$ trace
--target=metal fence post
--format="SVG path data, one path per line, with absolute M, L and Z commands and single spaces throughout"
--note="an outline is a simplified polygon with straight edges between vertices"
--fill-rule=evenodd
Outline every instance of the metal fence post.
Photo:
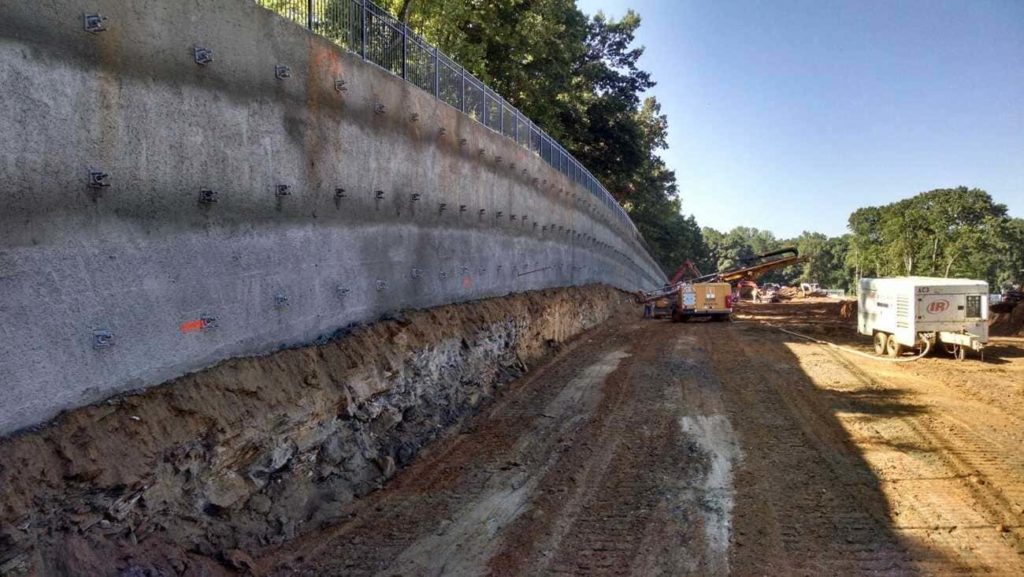
M 466 81 L 466 73 L 465 68 L 461 67 L 461 86 L 460 88 L 461 96 L 460 100 L 461 104 L 461 110 L 464 114 L 467 110 L 466 95 L 465 87 Z
M 360 4 L 361 8 L 360 12 L 361 16 L 360 55 L 365 61 L 366 57 L 366 0 L 360 0 Z
M 401 23 L 402 45 L 402 78 L 407 80 L 408 76 L 407 70 L 408 54 L 407 46 L 408 40 L 408 28 L 405 23 Z
M 433 49 L 434 71 L 434 82 L 433 80 L 434 94 L 435 98 L 440 98 L 439 87 L 439 69 L 440 65 L 438 51 L 436 45 Z
M 307 29 L 313 31 L 314 15 L 314 0 L 307 0 Z

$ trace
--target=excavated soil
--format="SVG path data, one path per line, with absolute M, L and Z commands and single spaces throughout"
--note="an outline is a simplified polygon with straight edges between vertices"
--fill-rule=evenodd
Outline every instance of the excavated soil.
M 991 336 L 1016 337 L 1024 337 L 1024 302 L 1008 310 L 1000 309 L 1004 312 L 994 312 L 991 317 L 989 330 Z
M 512 384 L 489 409 L 470 420 L 462 434 L 432 446 L 386 488 L 353 505 L 342 523 L 281 546 L 252 551 L 255 573 L 271 576 L 415 575 L 943 575 L 971 574 L 1020 575 L 1024 570 L 1024 420 L 1024 348 L 996 344 L 986 361 L 931 358 L 908 364 L 867 361 L 783 334 L 758 322 L 676 324 L 636 319 L 607 325 L 577 341 L 531 375 Z M 792 327 L 825 323 L 825 331 L 834 331 L 832 308 L 808 302 L 796 307 L 769 305 L 752 311 Z M 870 346 L 851 334 L 852 346 Z
M 37 551 L 64 556 L 39 575 L 257 575 L 265 577 L 503 575 L 1024 575 L 1024 351 L 1018 339 L 993 339 L 984 359 L 957 360 L 939 355 L 904 364 L 863 358 L 782 333 L 761 320 L 868 352 L 871 342 L 856 334 L 840 303 L 823 301 L 743 306 L 733 323 L 641 320 L 637 309 L 553 347 L 535 329 L 522 332 L 535 347 L 529 373 L 495 389 L 429 444 L 421 444 L 405 468 L 387 466 L 374 477 L 379 490 L 353 491 L 353 498 L 307 501 L 308 510 L 296 505 L 297 488 L 312 486 L 329 493 L 347 475 L 322 442 L 314 452 L 299 448 L 261 487 L 252 474 L 275 467 L 270 441 L 230 467 L 211 468 L 209 454 L 194 461 L 200 479 L 241 470 L 251 492 L 233 505 L 207 510 L 209 495 L 196 489 L 194 506 L 163 509 L 168 524 L 147 531 L 156 501 L 146 489 L 83 493 L 83 486 L 102 487 L 106 467 L 91 480 L 43 477 L 23 446 L 21 466 L 41 481 L 29 510 L 49 508 L 54 518 L 31 514 L 25 531 L 36 531 Z M 236 536 L 278 530 L 282 509 L 307 520 L 290 535 L 247 542 Z M 74 428 L 32 442 L 44 452 L 75 446 Z M 132 411 L 107 418 L 132 428 L 155 416 Z M 316 386 L 348 382 L 352 369 L 334 373 L 325 368 Z M 305 384 L 286 393 L 279 406 L 284 411 L 309 394 Z M 203 532 L 183 533 L 176 515 L 191 515 Z M 86 494 L 108 499 L 85 513 L 76 513 Z M 87 470 L 53 458 L 49 465 L 64 474 Z M 599 319 L 615 307 L 595 303 L 588 318 Z M 346 361 L 360 367 L 369 349 L 361 348 Z M 578 311 L 556 295 L 554 310 Z M 364 422 L 343 412 L 334 412 L 337 422 Z M 357 412 L 378 394 L 346 406 Z M 25 477 L 5 467 L 3 480 Z M 79 519 L 91 515 L 102 519 L 86 527 Z M 499 366 L 524 368 L 511 356 Z M 343 355 L 328 345 L 316 355 Z M 255 517 L 253 501 L 269 513 Z M 535 301 L 537 315 L 552 310 Z M 161 434 L 177 435 L 170 421 Z
M 778 303 L 760 304 L 747 301 L 740 302 L 736 308 L 737 318 L 783 326 L 787 328 L 803 330 L 816 337 L 836 335 L 844 337 L 854 338 L 856 332 L 858 304 L 856 300 L 848 299 L 840 300 L 822 297 L 807 297 Z
M 478 409 L 495 392 L 527 371 L 528 366 L 556 351 L 565 340 L 631 308 L 628 295 L 604 286 L 535 292 L 414 312 L 336 335 L 323 344 L 230 361 L 146 391 L 66 413 L 53 423 L 0 441 L 0 575 L 216 575 L 244 571 L 251 563 L 246 551 L 279 543 L 342 520 L 347 505 L 373 492 L 415 458 L 422 448 Z

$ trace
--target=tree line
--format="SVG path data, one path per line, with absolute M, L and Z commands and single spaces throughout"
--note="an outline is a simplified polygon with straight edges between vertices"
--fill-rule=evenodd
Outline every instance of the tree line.
M 771 232 L 740 226 L 724 233 L 705 227 L 702 232 L 707 252 L 699 262 L 711 270 L 728 268 L 753 255 L 793 245 L 807 261 L 769 273 L 761 281 L 789 284 L 816 282 L 831 288 L 854 289 L 858 278 L 908 275 L 969 278 L 987 280 L 994 289 L 1020 283 L 1024 278 L 1024 219 L 1011 217 L 1005 205 L 997 203 L 982 189 L 961 187 L 924 192 L 886 205 L 859 208 L 849 216 L 847 234 L 831 237 L 819 233 L 805 232 L 793 239 L 778 239 Z

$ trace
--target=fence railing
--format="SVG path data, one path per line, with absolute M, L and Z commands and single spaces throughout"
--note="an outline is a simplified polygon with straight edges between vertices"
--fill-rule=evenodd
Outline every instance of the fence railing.
M 482 82 L 435 47 L 431 45 L 384 9 L 367 0 L 255 0 L 258 4 L 298 23 L 378 66 L 432 94 L 437 98 L 536 154 L 556 169 L 586 189 L 600 202 L 606 205 L 638 243 L 647 245 L 626 212 L 595 177 L 557 142 Z

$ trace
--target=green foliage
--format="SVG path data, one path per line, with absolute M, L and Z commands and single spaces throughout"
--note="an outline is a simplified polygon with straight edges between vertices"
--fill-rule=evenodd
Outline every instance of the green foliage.
M 738 264 L 743 258 L 787 246 L 795 246 L 805 261 L 797 265 L 768 273 L 760 281 L 795 285 L 802 282 L 817 282 L 826 287 L 853 290 L 859 277 L 913 275 L 986 279 L 994 288 L 1021 281 L 1024 276 L 1024 219 L 1008 217 L 1006 207 L 993 201 L 990 195 L 982 189 L 957 188 L 928 191 L 881 207 L 864 207 L 853 212 L 848 220 L 849 234 L 832 238 L 819 233 L 805 232 L 793 239 L 776 239 L 770 232 L 739 226 L 725 234 L 706 227 L 702 231 L 710 256 L 706 264 L 709 270 L 719 270 Z
M 382 0 L 385 7 L 516 106 L 557 140 L 598 178 L 629 213 L 667 275 L 683 261 L 690 258 L 706 273 L 740 264 L 743 259 L 787 246 L 796 246 L 805 262 L 766 274 L 760 281 L 785 283 L 814 282 L 833 288 L 852 288 L 857 277 L 913 274 L 983 278 L 1001 284 L 1021 281 L 1024 274 L 1024 219 L 1007 217 L 1006 206 L 994 203 L 985 191 L 963 187 L 929 191 L 885 206 L 860 208 L 849 216 L 849 234 L 835 238 L 808 231 L 793 239 L 778 239 L 769 231 L 739 226 L 725 233 L 708 228 L 700 229 L 692 216 L 684 216 L 675 176 L 658 154 L 666 145 L 668 123 L 656 99 L 642 96 L 655 82 L 637 65 L 644 49 L 633 44 L 642 18 L 631 10 L 618 21 L 599 13 L 588 19 L 572 0 Z M 317 23 L 318 30 L 343 43 L 352 36 L 349 0 L 333 0 Z M 306 3 L 300 0 L 257 0 L 262 4 L 304 25 Z
M 779 249 L 786 246 L 769 231 L 755 228 L 739 226 L 734 228 L 726 233 L 721 233 L 706 226 L 702 231 L 708 250 L 709 257 L 705 262 L 705 267 L 710 272 L 739 266 L 755 255 Z M 764 282 L 773 282 L 768 279 Z
M 1018 219 L 1009 219 L 1006 206 L 994 202 L 989 194 L 982 189 L 957 188 L 932 190 L 885 206 L 862 208 L 850 215 L 849 226 L 852 234 L 847 262 L 858 276 L 914 275 L 987 279 L 993 285 L 1009 280 L 1020 272 L 1013 270 L 1014 262 L 1020 263 L 1020 249 L 1014 250 L 1015 239 L 1020 240 Z
M 797 248 L 799 252 L 806 260 L 798 265 L 784 270 L 791 274 L 792 283 L 816 282 L 825 287 L 850 291 L 854 286 L 854 276 L 846 266 L 846 256 L 849 249 L 850 235 L 830 237 L 820 233 L 803 232 L 801 235 L 786 243 Z
M 683 259 L 704 259 L 705 246 L 694 218 L 683 215 L 674 174 L 657 154 L 666 145 L 667 121 L 655 99 L 641 97 L 654 83 L 649 74 L 637 66 L 644 49 L 634 46 L 635 33 L 642 21 L 633 10 L 617 21 L 600 13 L 589 19 L 577 9 L 574 0 L 433 0 L 392 0 L 383 4 L 390 10 L 405 14 L 408 24 L 497 91 L 564 146 L 599 179 L 628 212 L 647 242 L 652 255 L 667 273 L 673 271 Z
M 1008 287 L 1014 284 L 1021 285 L 1024 281 L 1024 218 L 1010 218 L 1005 224 L 1000 253 L 1002 257 L 995 272 L 995 279 L 998 287 Z

